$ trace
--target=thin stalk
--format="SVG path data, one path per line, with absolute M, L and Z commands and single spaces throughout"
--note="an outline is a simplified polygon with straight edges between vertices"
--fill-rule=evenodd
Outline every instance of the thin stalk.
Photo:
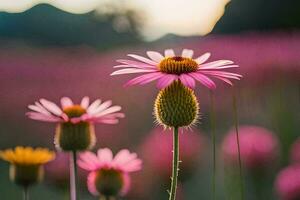
M 77 175 L 77 163 L 76 165 L 77 159 L 77 155 L 76 151 L 72 151 L 70 154 L 70 194 L 71 200 L 76 200 L 77 198 L 77 184 L 78 180 Z
M 211 134 L 212 140 L 213 146 L 212 144 L 213 158 L 213 167 L 212 184 L 212 199 L 215 200 L 216 198 L 216 161 L 216 125 L 215 108 L 215 97 L 213 91 L 210 91 L 210 120 Z
M 243 179 L 242 166 L 240 150 L 239 129 L 238 112 L 237 103 L 237 99 L 235 90 L 233 90 L 233 115 L 234 123 L 236 134 L 236 139 L 238 150 L 238 160 L 239 168 L 240 184 L 241 200 L 245 199 L 244 198 L 244 183 Z
M 175 200 L 176 198 L 177 181 L 178 177 L 179 165 L 179 138 L 178 127 L 174 127 L 173 130 L 173 166 L 172 170 L 171 185 L 169 200 Z
M 23 199 L 25 200 L 29 200 L 28 186 L 24 186 L 23 189 Z

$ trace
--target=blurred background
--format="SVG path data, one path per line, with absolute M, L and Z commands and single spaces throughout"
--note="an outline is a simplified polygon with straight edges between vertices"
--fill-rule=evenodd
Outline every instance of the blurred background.
M 224 59 L 233 60 L 241 66 L 237 72 L 245 76 L 240 82 L 236 82 L 234 89 L 219 82 L 215 95 L 217 158 L 217 199 L 240 200 L 239 191 L 241 186 L 238 176 L 235 138 L 231 130 L 234 123 L 233 95 L 237 96 L 238 112 L 240 127 L 245 196 L 247 200 L 300 200 L 300 141 L 296 142 L 300 132 L 300 1 L 292 0 L 251 0 L 184 0 L 71 0 L 0 0 L 0 125 L 0 150 L 18 145 L 42 146 L 55 150 L 53 143 L 54 125 L 30 120 L 25 117 L 27 105 L 42 97 L 58 103 L 61 96 L 68 96 L 79 102 L 83 96 L 89 96 L 93 99 L 100 98 L 104 100 L 112 99 L 114 103 L 122 106 L 126 116 L 117 126 L 97 125 L 97 147 L 110 147 L 116 152 L 125 147 L 137 153 L 144 161 L 144 169 L 132 176 L 132 189 L 124 199 L 133 200 L 167 199 L 167 192 L 171 167 L 171 134 L 165 133 L 155 125 L 152 113 L 154 99 L 158 91 L 153 83 L 143 87 L 123 88 L 122 84 L 132 76 L 110 77 L 116 59 L 123 58 L 129 53 L 144 55 L 147 50 L 156 50 L 162 52 L 166 48 L 174 48 L 178 54 L 184 48 L 191 48 L 199 55 L 209 51 L 213 54 L 211 60 Z M 205 87 L 197 85 L 196 93 L 201 105 L 201 121 L 187 133 L 181 134 L 181 167 L 178 200 L 211 199 L 212 155 L 210 111 L 211 106 L 210 93 Z M 64 154 L 59 154 L 57 159 L 47 166 L 46 180 L 41 184 L 34 187 L 30 190 L 32 199 L 61 200 L 68 199 L 68 185 L 67 162 Z M 0 161 L 0 193 L 3 200 L 21 199 L 21 189 L 11 183 L 8 176 L 8 164 Z M 86 191 L 85 173 L 81 172 L 81 199 L 97 199 Z

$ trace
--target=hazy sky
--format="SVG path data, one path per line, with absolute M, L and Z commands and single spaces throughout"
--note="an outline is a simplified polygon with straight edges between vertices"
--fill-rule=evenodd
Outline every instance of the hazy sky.
M 0 0 L 0 11 L 13 12 L 23 12 L 40 3 L 48 3 L 67 12 L 78 14 L 89 12 L 97 9 L 105 3 L 110 2 L 117 4 L 124 5 L 133 8 L 141 9 L 146 16 L 145 25 L 142 31 L 143 35 L 148 39 L 155 39 L 160 37 L 167 33 L 171 33 L 188 36 L 189 35 L 204 35 L 210 32 L 216 23 L 223 14 L 225 5 L 227 4 L 229 0 Z

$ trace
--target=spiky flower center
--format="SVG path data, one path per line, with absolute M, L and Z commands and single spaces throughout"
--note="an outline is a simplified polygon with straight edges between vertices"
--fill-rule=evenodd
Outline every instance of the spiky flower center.
M 79 117 L 86 113 L 86 108 L 85 110 L 82 106 L 78 105 L 72 105 L 74 106 L 67 107 L 63 109 L 63 111 L 69 118 L 78 117 Z
M 174 56 L 176 57 L 168 57 L 162 60 L 159 64 L 159 70 L 162 72 L 170 74 L 175 74 L 179 75 L 184 73 L 188 73 L 197 71 L 198 67 L 198 64 L 192 59 L 179 56 Z
M 95 185 L 100 194 L 107 196 L 117 196 L 120 192 L 122 189 L 124 185 L 124 182 L 123 177 L 121 171 L 115 169 L 107 168 L 103 168 L 99 170 L 98 169 L 95 181 Z

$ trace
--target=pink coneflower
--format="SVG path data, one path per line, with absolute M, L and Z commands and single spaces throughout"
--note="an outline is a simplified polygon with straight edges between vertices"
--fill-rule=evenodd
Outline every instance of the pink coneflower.
M 41 99 L 33 105 L 29 105 L 28 108 L 32 110 L 31 112 L 27 112 L 28 117 L 35 120 L 50 122 L 69 122 L 75 124 L 81 122 L 103 123 L 108 124 L 115 124 L 119 122 L 118 118 L 124 117 L 124 114 L 119 112 L 122 108 L 119 106 L 111 106 L 113 101 L 106 101 L 102 103 L 100 99 L 95 100 L 93 103 L 89 104 L 89 97 L 84 97 L 80 104 L 74 104 L 71 99 L 67 97 L 63 97 L 61 100 L 61 108 L 54 103 L 45 99 Z
M 276 179 L 275 184 L 276 189 L 279 196 L 280 196 L 281 200 L 296 200 L 300 199 L 300 166 L 299 164 L 295 164 L 287 167 L 280 171 Z
M 249 169 L 262 169 L 266 167 L 270 167 L 273 161 L 275 161 L 278 156 L 279 150 L 279 143 L 277 138 L 275 134 L 268 130 L 264 128 L 256 126 L 241 126 L 239 129 L 239 133 L 240 153 L 241 159 L 246 167 Z M 235 130 L 231 130 L 225 137 L 222 146 L 222 151 L 225 163 L 236 163 L 238 158 L 238 149 Z
M 112 151 L 107 148 L 103 149 L 99 149 L 96 154 L 91 152 L 87 152 L 81 153 L 78 162 L 77 162 L 80 167 L 88 171 L 90 171 L 87 182 L 89 191 L 95 196 L 101 195 L 108 198 L 108 197 L 113 196 L 113 197 L 126 195 L 130 188 L 130 178 L 129 173 L 141 170 L 142 165 L 142 161 L 137 158 L 137 153 L 130 153 L 126 148 L 120 151 L 113 157 Z
M 124 85 L 129 86 L 137 84 L 142 85 L 158 79 L 157 87 L 161 89 L 167 87 L 176 80 L 180 80 L 181 83 L 190 88 L 195 88 L 195 80 L 198 81 L 210 89 L 216 89 L 216 84 L 208 77 L 210 76 L 221 80 L 231 85 L 232 85 L 231 79 L 235 79 L 239 80 L 242 76 L 238 74 L 224 71 L 222 69 L 234 68 L 239 67 L 229 60 L 221 60 L 205 63 L 210 58 L 210 53 L 206 53 L 196 58 L 193 58 L 194 50 L 184 49 L 181 55 L 176 56 L 173 49 L 168 49 L 164 51 L 164 56 L 157 52 L 153 51 L 147 51 L 148 58 L 133 54 L 128 54 L 129 57 L 136 59 L 137 60 L 131 60 L 121 59 L 116 61 L 122 64 L 113 67 L 116 68 L 125 68 L 116 71 L 111 74 L 112 75 L 139 73 L 146 73 L 131 80 Z

